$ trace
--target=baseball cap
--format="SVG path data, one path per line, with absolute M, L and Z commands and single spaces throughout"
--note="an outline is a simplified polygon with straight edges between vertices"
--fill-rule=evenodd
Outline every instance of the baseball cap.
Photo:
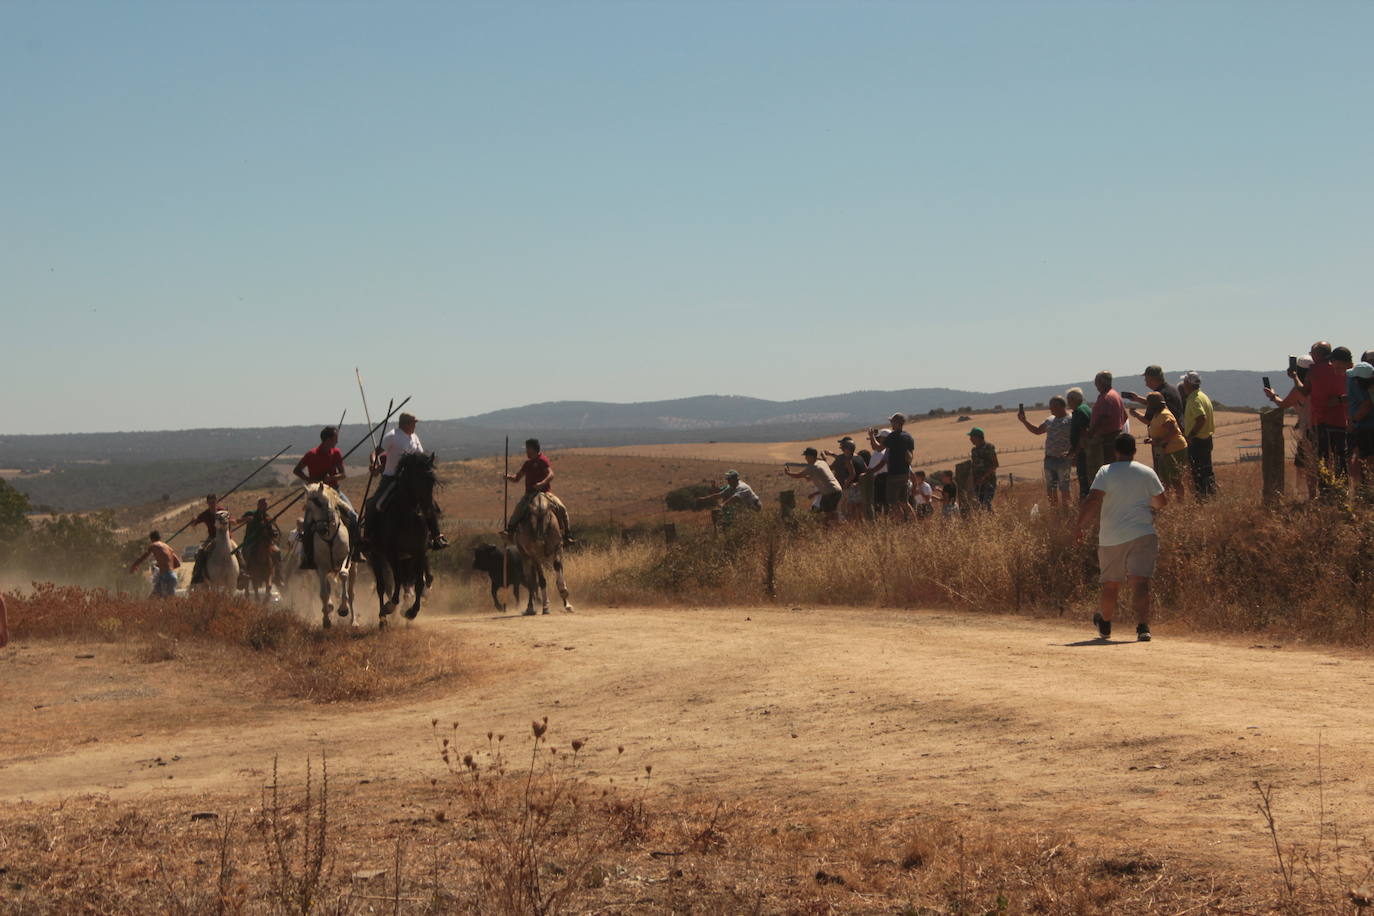
M 1189 371 L 1180 376 L 1180 383 L 1187 383 L 1187 384 L 1200 386 L 1201 382 L 1200 375 L 1195 371 Z
M 846 436 L 838 440 L 838 445 L 842 448 L 846 446 L 853 446 L 856 444 L 851 436 Z
M 889 428 L 881 428 L 878 432 L 875 438 L 880 439 L 885 438 L 891 434 L 892 430 Z
M 802 455 L 808 457 L 817 457 L 819 453 L 814 447 L 808 447 L 802 451 Z
M 890 422 L 897 422 L 899 421 L 904 423 L 906 420 L 906 415 L 900 412 L 892 414 L 890 418 Z
M 1296 358 L 1296 365 L 1300 368 L 1310 368 L 1314 365 L 1314 361 L 1310 355 L 1303 355 Z
M 969 430 L 967 436 L 985 436 L 984 430 L 980 427 L 975 426 Z
M 1365 379 L 1374 378 L 1374 365 L 1364 362 L 1359 362 L 1346 372 L 1348 377 L 1361 378 Z
M 738 471 L 733 469 L 725 471 L 725 478 L 730 479 L 737 479 L 741 476 Z

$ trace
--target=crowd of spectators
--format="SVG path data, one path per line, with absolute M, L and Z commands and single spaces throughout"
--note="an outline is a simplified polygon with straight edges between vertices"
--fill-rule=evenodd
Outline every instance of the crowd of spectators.
M 1047 504 L 1058 509 L 1086 500 L 1101 468 L 1119 459 L 1119 436 L 1132 433 L 1131 419 L 1142 425 L 1141 443 L 1150 446 L 1150 464 L 1165 490 L 1178 500 L 1189 493 L 1200 502 L 1214 497 L 1219 487 L 1213 463 L 1215 408 L 1198 371 L 1185 372 L 1172 384 L 1159 365 L 1148 365 L 1142 373 L 1145 392 L 1118 391 L 1113 373 L 1102 370 L 1093 378 L 1097 396 L 1087 404 L 1083 390 L 1075 387 L 1048 399 L 1048 415 L 1033 421 L 1022 404 L 1016 416 L 1027 432 L 1044 439 L 1043 476 Z M 916 446 L 903 413 L 894 413 L 887 427 L 868 429 L 866 449 L 848 435 L 838 440 L 837 451 L 806 449 L 801 462 L 784 469 L 789 476 L 810 481 L 812 508 L 831 521 L 856 521 L 883 515 L 921 523 L 937 516 L 948 518 L 993 510 L 997 500 L 1000 464 L 997 449 L 980 425 L 968 429 L 969 453 L 959 476 L 948 470 L 931 473 L 916 467 Z M 1374 351 L 1366 351 L 1356 363 L 1350 350 L 1321 341 L 1313 345 L 1308 356 L 1290 358 L 1291 391 L 1282 398 L 1269 386 L 1263 392 L 1276 405 L 1296 412 L 1294 460 L 1311 496 L 1351 489 L 1366 493 L 1374 482 Z M 758 509 L 757 496 L 745 486 L 749 505 Z M 738 485 L 738 475 L 733 473 L 726 501 Z

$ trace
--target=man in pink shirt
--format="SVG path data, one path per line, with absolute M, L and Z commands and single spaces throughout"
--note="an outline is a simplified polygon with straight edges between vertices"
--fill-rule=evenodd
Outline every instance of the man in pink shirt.
M 1087 479 L 1092 480 L 1102 466 L 1115 460 L 1115 441 L 1117 436 L 1126 431 L 1128 415 L 1121 396 L 1113 387 L 1114 378 L 1111 372 L 1103 370 L 1094 377 L 1094 384 L 1100 394 L 1092 407 L 1090 425 L 1080 438 L 1075 454 L 1079 451 L 1085 452 Z
M 1310 420 L 1314 434 L 1318 463 L 1337 478 L 1344 478 L 1346 471 L 1346 411 L 1344 400 L 1346 393 L 1346 381 L 1343 368 L 1332 363 L 1332 345 L 1324 340 L 1312 344 L 1310 352 L 1313 364 L 1309 369 L 1305 381 L 1295 378 L 1295 387 L 1306 394 L 1310 408 Z M 1321 475 L 1318 481 L 1323 492 L 1331 487 L 1326 475 Z

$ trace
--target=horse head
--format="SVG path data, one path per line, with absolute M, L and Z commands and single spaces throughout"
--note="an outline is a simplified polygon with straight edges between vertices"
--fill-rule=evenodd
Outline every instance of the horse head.
M 312 528 L 331 529 L 337 524 L 337 496 L 332 489 L 323 483 L 306 485 L 305 526 L 307 530 Z
M 433 492 L 440 484 L 435 468 L 437 461 L 436 454 L 417 452 L 404 455 L 399 462 L 397 472 L 397 484 L 411 494 L 421 505 L 433 499 Z

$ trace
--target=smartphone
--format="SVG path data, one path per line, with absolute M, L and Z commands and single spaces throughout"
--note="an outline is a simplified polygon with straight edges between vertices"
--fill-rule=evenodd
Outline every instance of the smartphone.
M 1298 366 L 1298 358 L 1291 354 L 1288 358 L 1288 371 L 1293 372 L 1297 370 Z
M 1024 403 L 1019 403 L 1018 408 L 1019 412 L 1024 412 Z
M 1262 377 L 1263 387 L 1267 389 L 1271 389 L 1272 387 L 1269 376 Z

